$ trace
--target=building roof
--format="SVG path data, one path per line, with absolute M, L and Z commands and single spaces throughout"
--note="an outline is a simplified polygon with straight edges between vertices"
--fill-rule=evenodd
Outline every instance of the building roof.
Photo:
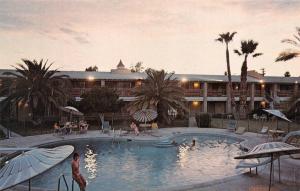
M 138 72 L 134 73 L 122 73 L 100 72 L 96 72 L 76 71 L 61 71 L 60 74 L 64 74 L 69 76 L 72 79 L 87 79 L 90 77 L 92 77 L 97 80 L 132 80 L 145 79 L 147 74 Z M 213 75 L 191 74 L 175 74 L 174 77 L 179 80 L 185 79 L 188 81 L 214 82 L 226 82 L 228 81 L 228 77 L 224 75 Z M 291 84 L 300 82 L 300 77 L 290 77 L 268 76 L 264 76 L 262 79 L 265 84 L 266 83 L 282 83 Z M 253 78 L 255 77 L 248 76 L 247 78 L 248 82 L 256 83 L 260 83 L 261 79 Z M 8 71 L 12 72 L 16 70 L 0 69 L 0 78 L 7 77 L 9 77 L 7 75 L 3 75 L 3 73 Z M 232 81 L 235 82 L 240 82 L 240 76 L 238 75 L 232 75 Z

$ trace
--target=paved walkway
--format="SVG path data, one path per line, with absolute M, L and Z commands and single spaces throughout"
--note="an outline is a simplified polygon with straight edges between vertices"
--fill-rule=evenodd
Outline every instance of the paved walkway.
M 259 175 L 254 175 L 247 173 L 240 175 L 223 179 L 224 180 L 215 181 L 179 189 L 175 188 L 171 190 L 185 190 L 196 191 L 200 190 L 209 191 L 215 191 L 232 190 L 236 191 L 253 190 L 268 190 L 269 167 L 267 166 L 259 170 Z M 142 134 L 138 136 L 130 135 L 121 136 L 122 139 L 132 139 L 138 141 L 142 141 L 157 140 L 172 136 L 181 133 L 210 133 L 230 136 L 246 140 L 241 143 L 242 147 L 250 149 L 256 145 L 267 141 L 266 137 L 252 133 L 245 133 L 242 135 L 237 135 L 223 129 L 203 128 L 189 128 L 184 127 L 180 128 L 164 128 L 150 134 Z M 39 135 L 23 137 L 14 137 L 0 141 L 0 147 L 7 145 L 19 147 L 34 147 L 43 144 L 65 140 L 77 139 L 100 138 L 108 138 L 110 139 L 114 137 L 119 138 L 118 133 L 103 134 L 99 131 L 88 131 L 87 134 L 73 134 L 64 136 L 60 136 L 51 134 Z M 275 180 L 271 190 L 282 190 L 300 191 L 300 160 L 295 160 L 288 157 L 282 157 L 281 162 L 281 173 L 282 183 L 278 183 L 278 171 L 277 165 L 275 162 Z M 16 187 L 12 190 L 27 190 L 23 187 Z

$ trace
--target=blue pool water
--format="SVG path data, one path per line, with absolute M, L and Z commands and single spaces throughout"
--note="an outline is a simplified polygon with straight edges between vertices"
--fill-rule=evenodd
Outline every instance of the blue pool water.
M 119 143 L 113 143 L 107 140 L 85 140 L 69 141 L 62 144 L 74 145 L 76 151 L 80 153 L 80 169 L 83 176 L 86 177 L 88 184 L 86 189 L 90 191 L 141 190 L 157 190 L 173 188 L 215 180 L 240 173 L 235 167 L 238 161 L 232 158 L 241 153 L 238 141 L 232 138 L 198 134 L 200 135 L 187 135 L 175 138 L 177 141 L 186 140 L 187 144 L 191 144 L 193 138 L 196 140 L 196 146 L 191 148 L 185 144 L 177 147 L 159 148 L 153 146 L 153 143 L 143 143 L 122 141 Z M 33 186 L 51 189 L 57 189 L 58 177 L 61 173 L 65 173 L 69 185 L 71 185 L 71 156 L 62 163 L 56 166 L 45 173 L 33 179 L 32 184 Z M 77 184 L 74 190 L 79 190 Z M 60 187 L 64 190 L 63 183 Z

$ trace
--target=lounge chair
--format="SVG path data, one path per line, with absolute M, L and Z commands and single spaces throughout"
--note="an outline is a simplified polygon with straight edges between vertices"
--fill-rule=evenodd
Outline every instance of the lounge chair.
M 248 168 L 250 169 L 250 173 L 251 173 L 251 169 L 254 168 L 256 169 L 256 174 L 258 173 L 257 170 L 258 172 L 258 167 L 264 165 L 265 165 L 271 162 L 271 158 L 269 157 L 265 157 L 267 158 L 262 158 L 248 159 L 240 161 L 240 163 L 235 167 L 238 168 Z
M 268 135 L 269 127 L 265 126 L 263 126 L 260 131 L 257 132 L 257 136 L 259 134 L 263 135 L 267 134 L 269 139 L 269 133 Z
M 111 129 L 111 128 L 108 121 L 104 121 L 102 124 L 101 129 L 102 127 L 102 132 L 105 133 L 109 133 Z
M 232 132 L 236 131 L 236 129 L 237 121 L 235 120 L 229 120 L 227 126 L 227 130 L 228 130 Z
M 240 134 L 240 135 L 244 133 L 245 133 L 246 129 L 246 127 L 238 127 L 236 131 L 235 132 L 236 134 Z
M 297 147 L 300 147 L 300 131 L 294 131 L 289 133 L 283 138 L 283 142 L 290 144 Z M 300 159 L 300 154 L 294 154 L 290 155 L 292 157 L 290 158 L 296 159 Z

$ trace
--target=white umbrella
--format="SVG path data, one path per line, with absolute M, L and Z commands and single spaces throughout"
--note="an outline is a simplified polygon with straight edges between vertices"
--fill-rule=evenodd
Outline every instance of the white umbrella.
M 288 155 L 293 154 L 300 153 L 300 148 L 298 148 L 296 147 L 283 142 L 270 142 L 266 143 L 260 144 L 256 146 L 251 150 L 247 153 L 243 155 L 234 158 L 237 159 L 247 159 L 258 158 L 271 157 L 270 177 L 269 188 L 270 191 L 272 177 L 271 176 L 272 172 L 273 164 L 274 157 L 278 157 L 279 171 L 279 181 L 280 179 L 280 156 L 284 155 Z
M 83 114 L 83 113 L 79 111 L 79 110 L 74 107 L 70 106 L 65 106 L 67 107 L 61 107 L 61 111 L 62 110 L 69 113 L 76 115 L 82 116 Z
M 289 122 L 293 122 L 287 118 L 282 112 L 278 110 L 264 109 L 263 110 L 277 117 Z
M 29 191 L 30 189 L 30 179 L 46 171 L 64 160 L 74 151 L 74 147 L 70 145 L 64 145 L 66 146 L 61 146 L 54 148 L 47 149 L 45 148 L 39 148 L 31 150 L 27 152 L 24 152 L 16 157 L 8 161 L 0 171 L 0 190 L 3 190 L 9 188 L 25 181 L 29 180 Z
M 142 109 L 144 110 L 140 110 L 138 111 L 133 114 L 133 118 L 137 121 L 146 123 L 147 122 L 154 120 L 156 117 L 157 119 L 157 112 L 155 110 L 149 109 Z

